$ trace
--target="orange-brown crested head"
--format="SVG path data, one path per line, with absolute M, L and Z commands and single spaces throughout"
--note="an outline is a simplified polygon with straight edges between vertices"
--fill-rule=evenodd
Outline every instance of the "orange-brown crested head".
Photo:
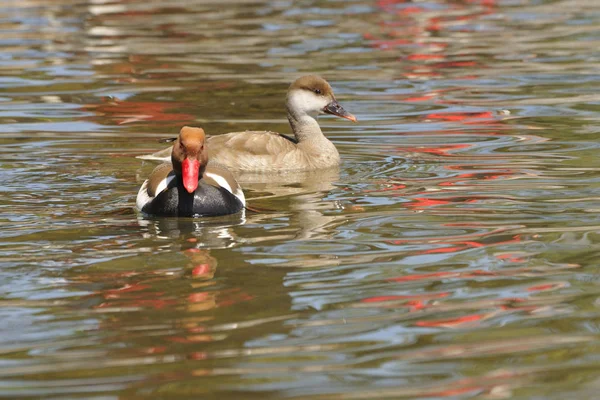
M 205 148 L 205 131 L 201 128 L 185 126 L 181 130 L 179 136 L 174 144 L 171 158 L 174 172 L 181 177 L 185 188 L 189 193 L 193 193 L 198 187 L 198 182 L 202 177 L 208 161 L 208 153 Z
M 336 100 L 332 89 L 328 82 L 324 79 L 315 75 L 308 75 L 299 78 L 290 85 L 288 91 L 286 105 L 287 103 L 288 112 L 297 117 L 304 115 L 308 115 L 315 117 L 320 114 L 326 113 L 351 120 L 356 123 L 356 117 L 344 109 Z

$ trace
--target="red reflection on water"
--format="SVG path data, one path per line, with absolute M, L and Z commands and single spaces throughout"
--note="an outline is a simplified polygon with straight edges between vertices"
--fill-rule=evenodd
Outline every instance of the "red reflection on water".
M 214 337 L 210 335 L 190 335 L 185 337 L 181 336 L 174 336 L 166 338 L 167 341 L 176 343 L 185 344 L 196 343 L 201 342 L 199 343 L 214 342 Z
M 167 348 L 166 346 L 155 346 L 143 349 L 142 348 L 142 353 L 149 354 L 162 354 L 166 352 Z
M 566 287 L 568 283 L 562 282 L 554 282 L 552 283 L 542 284 L 528 287 L 527 290 L 530 291 L 546 291 L 555 290 Z
M 376 2 L 376 6 L 384 11 L 389 13 L 404 14 L 408 14 L 421 12 L 428 11 L 425 8 L 413 5 L 411 2 L 404 0 L 380 0 Z
M 245 292 L 240 288 L 236 288 L 229 290 L 220 292 L 220 298 L 217 304 L 220 307 L 230 306 L 237 303 L 249 301 L 255 298 L 251 295 Z
M 195 266 L 192 270 L 192 276 L 195 277 L 210 277 L 212 273 L 212 269 L 210 265 L 208 264 L 200 264 Z
M 436 392 L 431 392 L 426 395 L 429 397 L 452 397 L 463 394 L 470 393 L 476 394 L 480 392 L 484 389 L 479 386 L 465 386 L 467 387 L 449 389 Z
M 440 293 L 405 295 L 399 295 L 377 296 L 366 298 L 361 300 L 362 303 L 383 303 L 396 302 L 406 300 L 399 306 L 407 306 L 410 312 L 415 312 L 429 307 L 428 302 L 430 300 L 442 298 L 449 296 L 451 292 L 440 292 Z
M 428 280 L 432 278 L 443 278 L 456 277 L 460 277 L 461 272 L 442 271 L 438 272 L 422 274 L 415 274 L 394 278 L 388 278 L 387 281 L 396 282 L 400 282 L 420 280 Z
M 438 186 L 444 187 L 445 186 L 453 186 L 459 183 L 467 184 L 472 183 L 477 180 L 483 181 L 496 180 L 502 178 L 509 179 L 516 178 L 521 172 L 515 169 L 499 168 L 495 167 L 492 171 L 468 172 L 462 173 L 446 179 L 446 181 L 438 183 Z M 457 170 L 459 171 L 469 169 L 470 165 L 449 165 L 444 167 L 445 170 Z M 482 199 L 489 198 L 485 196 L 473 196 L 473 198 Z
M 388 185 L 380 189 L 365 190 L 360 193 L 373 193 L 382 192 L 393 191 L 402 189 L 406 188 L 406 185 L 402 184 L 388 184 Z
M 202 311 L 221 306 L 227 306 L 252 299 L 252 296 L 246 294 L 239 289 L 219 290 L 206 290 L 214 284 L 213 278 L 216 271 L 217 263 L 216 259 L 210 255 L 208 250 L 189 248 L 180 252 L 189 260 L 178 268 L 151 270 L 138 269 L 134 271 L 86 274 L 71 278 L 78 284 L 90 284 L 104 286 L 93 294 L 86 297 L 103 300 L 94 308 L 124 308 L 161 309 L 185 306 L 192 311 Z M 169 287 L 168 280 L 182 280 L 188 283 L 186 293 L 174 292 L 168 292 Z M 192 245 L 194 241 L 187 241 Z
M 150 286 L 146 284 L 126 284 L 120 288 L 114 289 L 109 289 L 104 292 L 104 297 L 108 299 L 111 298 L 120 298 L 124 293 L 147 290 Z
M 177 107 L 183 107 L 185 103 L 173 102 L 151 102 L 129 101 L 121 101 L 113 99 L 98 105 L 87 105 L 82 108 L 93 111 L 103 117 L 119 125 L 140 122 L 168 122 L 168 125 L 179 125 L 196 120 L 195 116 L 190 114 L 176 112 Z
M 365 34 L 365 39 L 371 39 L 371 46 L 379 49 L 380 50 L 390 50 L 401 45 L 406 45 L 412 43 L 405 39 L 378 40 L 375 40 L 372 35 Z
M 493 270 L 487 270 L 479 269 L 464 271 L 440 271 L 432 273 L 416 274 L 412 274 L 398 277 L 388 278 L 385 281 L 399 283 L 415 281 L 425 281 L 447 279 L 468 279 L 484 277 L 500 277 L 523 276 L 530 276 L 532 272 L 532 268 L 523 267 L 518 268 L 504 268 Z M 555 290 L 566 287 L 567 283 L 561 281 L 532 286 L 526 289 L 529 292 L 533 292 Z M 548 274 L 554 274 L 554 270 L 562 271 L 574 268 L 580 268 L 579 264 L 565 264 L 567 265 L 547 269 Z M 511 298 L 505 300 L 515 301 L 519 300 Z M 543 273 L 538 269 L 535 274 Z
M 101 296 L 105 301 L 96 306 L 96 308 L 127 307 L 161 309 L 174 306 L 178 301 L 169 296 L 164 292 L 154 290 L 152 283 L 160 281 L 165 277 L 161 274 L 151 275 L 150 277 L 146 274 L 128 275 L 142 280 L 138 282 L 128 282 L 117 288 L 100 290 L 97 294 Z M 95 276 L 95 280 L 101 278 L 101 276 Z
M 462 178 L 484 180 L 495 180 L 501 178 L 501 177 L 514 176 L 516 171 L 514 170 L 504 170 L 507 172 L 500 172 L 496 171 L 490 172 L 465 173 L 457 175 L 456 178 Z M 449 166 L 445 169 L 460 169 L 460 167 L 453 166 Z
M 442 187 L 449 186 L 454 186 L 458 183 L 469 183 L 469 181 L 478 180 L 495 180 L 504 177 L 512 177 L 516 175 L 514 170 L 509 170 L 506 172 L 496 172 L 498 171 L 490 172 L 466 173 L 457 175 L 449 180 L 440 183 L 437 185 Z M 474 196 L 473 200 L 480 199 L 486 199 L 489 197 L 483 196 Z M 446 168 L 449 169 L 457 169 L 455 168 Z
M 451 292 L 441 292 L 439 293 L 416 294 L 414 295 L 398 295 L 378 296 L 370 297 L 362 299 L 361 302 L 366 303 L 385 302 L 390 301 L 412 299 L 418 299 L 422 300 L 427 299 L 433 299 L 447 297 Z
M 405 58 L 408 60 L 414 61 L 431 60 L 438 60 L 443 59 L 446 57 L 442 54 L 432 54 L 416 53 L 414 54 L 409 55 Z
M 446 200 L 437 200 L 417 197 L 413 199 L 413 203 L 408 207 L 415 208 L 424 208 L 432 206 L 441 205 L 445 205 L 450 203 L 450 201 Z
M 193 293 L 188 296 L 188 301 L 191 303 L 196 303 L 205 302 L 210 300 L 211 301 L 214 299 L 209 292 L 197 292 L 197 293 Z
M 494 114 L 490 111 L 486 111 L 484 112 L 471 112 L 449 113 L 435 113 L 427 114 L 424 118 L 432 119 L 436 119 L 448 121 L 457 121 L 466 123 L 470 120 L 477 119 L 489 119 L 494 118 Z
M 379 0 L 375 3 L 377 7 L 382 9 L 385 11 L 390 12 L 395 11 L 396 8 L 395 8 L 397 4 L 401 4 L 406 3 L 406 0 Z
M 97 309 L 126 307 L 160 309 L 166 308 L 175 305 L 177 301 L 162 291 L 157 291 L 153 289 L 153 283 L 162 281 L 166 275 L 161 271 L 123 271 L 125 272 L 92 273 L 82 274 L 70 278 L 73 282 L 73 284 L 86 286 L 90 284 L 96 286 L 99 284 L 108 287 L 98 290 L 93 294 L 84 297 L 91 299 L 98 299 L 101 301 L 93 307 Z
M 173 313 L 173 328 L 174 332 L 162 337 L 165 342 L 171 343 L 188 344 L 212 342 L 224 335 L 211 333 L 205 324 L 214 319 L 211 310 L 220 307 L 227 307 L 252 300 L 254 296 L 250 295 L 241 287 L 217 289 L 213 278 L 217 268 L 217 261 L 208 250 L 187 246 L 195 246 L 198 241 L 193 238 L 182 241 L 184 249 L 174 252 L 177 257 L 162 269 L 150 269 L 143 265 L 137 265 L 135 271 L 128 271 L 113 273 L 94 272 L 72 278 L 79 285 L 92 285 L 96 293 L 86 297 L 97 302 L 91 307 L 110 311 L 110 318 L 104 319 L 101 328 L 112 329 L 116 326 L 135 324 L 137 319 L 142 325 L 151 319 L 157 310 L 163 316 L 165 312 Z M 159 346 L 145 347 L 138 351 L 145 354 L 155 354 L 168 352 L 169 346 Z M 178 256 L 181 262 L 176 262 Z M 131 318 L 133 312 L 136 318 Z
M 380 34 L 365 33 L 364 38 L 374 49 L 388 51 L 400 48 L 404 51 L 413 54 L 403 55 L 398 59 L 403 60 L 401 75 L 410 79 L 429 79 L 443 77 L 447 70 L 481 70 L 487 66 L 476 59 L 477 54 L 453 54 L 446 51 L 450 44 L 442 41 L 434 41 L 433 38 L 444 34 L 444 30 L 449 29 L 468 32 L 478 29 L 476 24 L 469 22 L 496 12 L 494 0 L 470 0 L 462 3 L 448 2 L 441 4 L 448 12 L 432 12 L 427 3 L 419 4 L 404 0 L 381 0 L 376 2 L 376 7 L 381 11 Z M 477 74 L 467 73 L 454 79 L 477 79 Z M 408 101 L 425 101 L 428 97 L 414 97 Z M 475 7 L 468 3 L 475 3 Z
M 448 237 L 429 237 L 424 243 L 444 244 L 467 244 L 478 247 L 482 247 L 483 245 L 480 241 L 485 240 L 489 237 L 495 236 L 503 233 L 509 230 L 509 227 L 496 227 L 495 229 Z M 423 239 L 397 239 L 395 240 L 387 240 L 386 243 L 397 245 L 402 244 L 423 243 Z M 446 223 L 442 226 L 449 227 L 457 227 L 480 228 L 485 226 L 475 223 Z M 520 240 L 520 235 L 514 235 L 508 240 L 503 241 L 503 240 L 491 242 L 487 241 L 488 244 L 502 244 Z
M 427 250 L 422 252 L 422 254 L 427 254 L 446 253 L 451 253 L 458 252 L 464 250 L 469 247 L 462 247 L 456 246 L 458 247 L 450 247 L 433 249 Z
M 422 96 L 417 96 L 405 98 L 404 101 L 409 102 L 414 102 L 429 101 L 438 96 L 438 93 L 435 92 L 433 93 L 426 94 Z
M 127 299 L 126 303 L 119 307 L 130 307 L 156 309 L 154 310 L 163 309 L 169 307 L 169 308 L 178 303 L 176 300 L 158 299 L 146 299 L 139 297 L 141 298 L 131 298 Z M 115 306 L 108 303 L 103 303 L 96 307 L 99 309 Z
M 468 148 L 474 146 L 471 144 L 464 143 L 462 144 L 444 145 L 436 147 L 406 147 L 402 149 L 403 151 L 421 153 L 432 154 L 440 156 L 451 156 L 450 151 Z
M 449 197 L 444 197 L 433 199 L 422 197 L 417 197 L 413 198 L 411 203 L 407 204 L 406 207 L 412 209 L 423 209 L 435 206 L 453 204 L 460 204 L 458 203 L 469 204 L 475 203 L 478 201 L 489 197 L 483 196 L 474 196 L 470 197 L 454 196 Z
M 500 260 L 504 260 L 510 262 L 517 263 L 521 263 L 526 261 L 527 260 L 523 258 L 518 256 L 511 253 L 508 253 L 504 254 L 499 254 L 494 256 Z
M 482 313 L 480 314 L 472 314 L 455 318 L 435 320 L 423 321 L 419 321 L 415 322 L 415 326 L 428 327 L 455 327 L 461 325 L 479 321 L 485 319 L 489 314 Z
M 478 269 L 469 271 L 440 271 L 432 273 L 406 275 L 401 277 L 389 278 L 386 280 L 393 282 L 400 282 L 422 280 L 430 280 L 436 278 L 454 278 L 467 279 L 484 276 L 503 276 L 508 274 L 521 273 L 525 271 L 521 269 L 505 270 L 492 271 Z M 521 240 L 520 235 L 515 235 L 513 239 L 504 241 L 486 243 L 480 242 L 457 242 L 463 246 L 455 246 L 438 249 L 431 249 L 415 252 L 415 254 L 451 253 L 473 248 L 479 248 L 489 246 L 495 246 L 505 244 L 519 243 Z

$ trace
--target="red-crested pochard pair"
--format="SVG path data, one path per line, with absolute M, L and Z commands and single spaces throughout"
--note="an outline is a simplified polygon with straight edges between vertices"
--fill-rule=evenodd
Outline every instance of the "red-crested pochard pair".
M 287 116 L 293 132 L 293 137 L 270 131 L 254 131 L 234 132 L 205 138 L 204 131 L 199 128 L 184 127 L 173 146 L 159 152 L 138 158 L 166 162 L 155 169 L 139 190 L 136 204 L 138 209 L 148 214 L 168 216 L 202 216 L 232 214 L 241 211 L 245 206 L 244 194 L 229 170 L 237 172 L 279 173 L 317 170 L 338 166 L 340 161 L 339 154 L 333 143 L 324 136 L 316 119 L 319 114 L 327 113 L 356 122 L 356 118 L 341 107 L 336 100 L 330 85 L 323 79 L 317 76 L 309 75 L 298 79 L 289 86 L 286 101 Z

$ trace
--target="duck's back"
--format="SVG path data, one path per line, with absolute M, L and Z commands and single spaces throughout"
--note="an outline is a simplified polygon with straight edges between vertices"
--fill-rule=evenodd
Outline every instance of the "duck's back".
M 286 162 L 296 157 L 298 152 L 297 144 L 294 139 L 275 132 L 265 131 L 247 131 L 243 132 L 232 132 L 227 134 L 212 136 L 207 139 L 210 159 L 223 165 L 232 170 L 253 170 L 264 171 L 285 169 Z
M 295 138 L 271 131 L 243 131 L 211 136 L 207 138 L 209 158 L 213 161 L 236 173 L 242 172 L 265 173 L 285 173 L 330 168 L 339 165 L 340 160 L 338 152 L 333 143 L 322 135 L 315 140 L 298 143 Z M 155 161 L 170 162 L 172 146 L 151 155 L 138 156 L 138 158 Z

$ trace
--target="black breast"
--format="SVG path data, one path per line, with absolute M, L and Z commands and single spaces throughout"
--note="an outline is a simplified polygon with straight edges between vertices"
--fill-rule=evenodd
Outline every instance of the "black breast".
M 162 192 L 149 203 L 144 206 L 142 211 L 148 214 L 159 216 L 177 216 L 181 217 L 210 216 L 216 216 L 237 213 L 243 209 L 243 205 L 241 201 L 230 192 L 222 188 L 218 188 L 208 184 L 200 182 L 198 187 L 194 193 L 189 194 L 182 185 L 173 186 Z

